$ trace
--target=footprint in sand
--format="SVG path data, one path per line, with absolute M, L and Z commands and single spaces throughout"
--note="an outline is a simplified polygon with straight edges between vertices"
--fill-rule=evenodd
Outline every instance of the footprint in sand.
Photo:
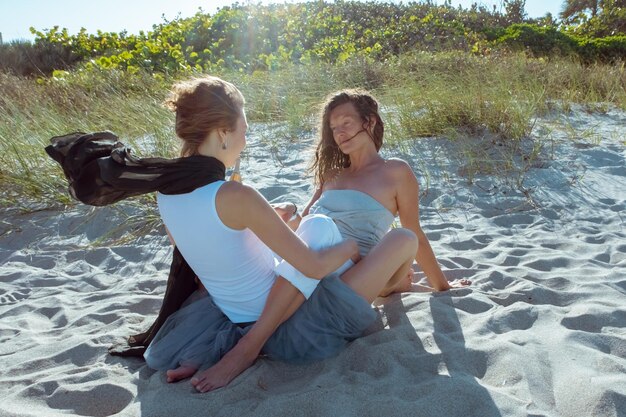
M 487 297 L 492 301 L 500 306 L 507 307 L 515 303 L 522 303 L 534 305 L 551 305 L 560 307 L 564 307 L 572 304 L 576 299 L 576 294 L 571 292 L 565 292 L 543 287 L 545 279 L 542 277 L 538 280 L 542 286 L 536 286 L 530 289 L 525 289 L 521 291 L 507 291 L 496 294 L 488 294 Z M 528 276 L 526 278 L 529 282 L 533 281 L 532 277 Z
M 616 310 L 608 312 L 599 310 L 588 313 L 582 314 L 575 316 L 566 317 L 561 320 L 561 325 L 571 330 L 577 330 L 592 333 L 600 333 L 604 327 L 609 327 L 624 328 L 626 321 L 626 310 Z
M 559 256 L 561 257 L 556 257 L 540 259 L 535 261 L 525 263 L 523 266 L 539 271 L 543 272 L 547 272 L 552 271 L 556 269 L 570 268 L 572 266 L 572 262 L 571 258 L 565 257 Z
M 496 334 L 501 334 L 516 330 L 526 330 L 530 329 L 538 318 L 538 311 L 534 306 L 514 304 L 506 308 L 497 310 L 489 320 L 488 323 L 488 328 Z
M 493 220 L 494 224 L 501 227 L 508 228 L 514 226 L 524 226 L 532 224 L 536 220 L 533 216 L 525 214 L 509 214 L 502 216 L 498 217 Z
M 455 241 L 448 243 L 448 246 L 453 249 L 459 251 L 472 250 L 476 250 L 485 248 L 493 239 L 490 235 L 476 235 L 471 238 L 466 240 L 459 241 Z
M 21 290 L 8 291 L 0 290 L 0 305 L 9 305 L 17 303 L 29 297 L 30 293 L 31 293 L 31 289 L 19 289 Z
M 134 397 L 133 393 L 125 388 L 111 384 L 103 384 L 83 390 L 68 390 L 62 386 L 55 390 L 46 400 L 49 407 L 60 410 L 69 411 L 74 414 L 86 416 L 109 416 L 120 412 L 130 404 Z

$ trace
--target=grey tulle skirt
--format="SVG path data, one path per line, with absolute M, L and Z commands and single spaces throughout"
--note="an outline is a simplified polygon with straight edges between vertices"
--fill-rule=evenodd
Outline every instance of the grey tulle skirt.
M 304 363 L 323 359 L 337 355 L 350 341 L 360 337 L 363 333 L 377 318 L 377 314 L 367 301 L 357 294 L 336 275 L 323 279 L 309 299 L 284 323 L 274 333 L 263 348 L 262 353 L 273 359 L 294 363 Z M 183 307 L 169 317 L 147 349 L 144 356 L 148 365 L 153 369 L 162 370 L 173 369 L 180 365 L 197 367 L 203 369 L 215 364 L 229 351 L 250 328 L 253 324 L 241 325 L 232 323 L 221 311 L 206 292 L 197 291 L 185 303 Z

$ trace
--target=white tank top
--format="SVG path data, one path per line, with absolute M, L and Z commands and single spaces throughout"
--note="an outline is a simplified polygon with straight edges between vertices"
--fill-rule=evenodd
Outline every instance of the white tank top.
M 213 298 L 216 304 L 232 322 L 237 323 L 256 321 L 261 314 L 271 287 L 275 280 L 273 252 L 249 229 L 239 230 L 232 229 L 223 224 L 217 213 L 215 201 L 217 193 L 224 181 L 218 181 L 196 189 L 190 193 L 174 195 L 157 194 L 158 207 L 163 221 L 171 234 L 182 255 Z

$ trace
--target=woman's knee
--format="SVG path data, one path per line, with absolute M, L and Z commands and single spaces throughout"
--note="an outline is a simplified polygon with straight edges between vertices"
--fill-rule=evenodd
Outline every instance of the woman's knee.
M 388 232 L 388 237 L 394 241 L 398 245 L 408 253 L 414 256 L 414 255 L 418 248 L 418 239 L 415 233 L 409 229 L 405 228 L 395 228 Z

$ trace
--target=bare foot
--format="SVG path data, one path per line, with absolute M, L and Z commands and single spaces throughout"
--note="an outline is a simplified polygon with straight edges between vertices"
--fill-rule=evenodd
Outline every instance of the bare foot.
M 168 383 L 172 383 L 189 377 L 193 375 L 197 371 L 197 367 L 185 366 L 179 366 L 178 368 L 169 370 L 166 373 Z
M 234 348 L 225 355 L 218 363 L 206 370 L 201 372 L 191 379 L 191 384 L 200 392 L 207 392 L 225 386 L 229 383 L 237 376 L 253 364 L 258 355 L 258 351 L 250 352 L 242 344 L 237 344 Z
M 413 289 L 412 273 L 405 276 L 392 286 L 386 287 L 380 292 L 379 297 L 386 297 L 392 294 L 392 293 L 409 292 Z
M 140 334 L 134 335 L 129 336 L 127 340 L 128 346 L 134 347 L 135 346 L 141 346 L 145 345 L 145 341 L 148 337 L 149 335 L 149 331 Z

